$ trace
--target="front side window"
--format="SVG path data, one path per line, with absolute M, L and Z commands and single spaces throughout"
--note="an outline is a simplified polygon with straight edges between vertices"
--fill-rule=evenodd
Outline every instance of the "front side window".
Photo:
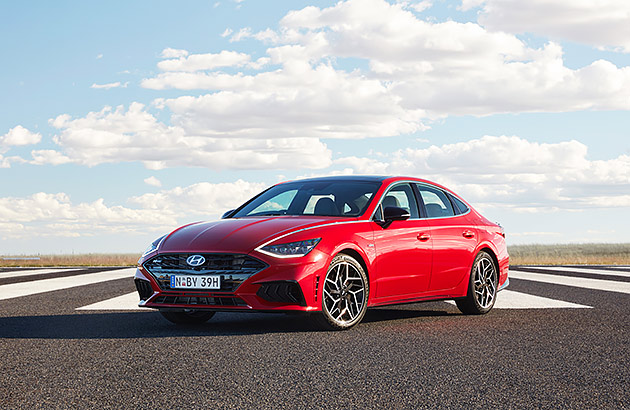
M 419 217 L 417 204 L 411 185 L 407 183 L 403 183 L 395 186 L 388 191 L 383 198 L 381 205 L 375 215 L 375 219 L 382 218 L 384 208 L 389 207 L 397 207 L 402 208 L 408 211 L 411 219 Z
M 298 215 L 336 216 L 347 217 L 356 217 L 363 214 L 381 183 L 364 181 L 299 181 L 276 185 L 261 194 L 237 210 L 231 217 L 233 218 L 255 216 Z
M 454 216 L 455 215 L 452 204 L 444 192 L 436 188 L 418 184 L 417 187 L 421 195 L 428 218 L 433 218 Z

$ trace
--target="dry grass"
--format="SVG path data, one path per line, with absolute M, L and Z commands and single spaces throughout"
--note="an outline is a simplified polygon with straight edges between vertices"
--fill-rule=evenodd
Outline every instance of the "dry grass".
M 514 245 L 508 247 L 511 265 L 561 265 L 584 264 L 623 265 L 630 265 L 630 244 L 560 244 L 548 245 L 532 244 L 530 245 Z
M 510 265 L 531 265 L 594 264 L 617 265 L 630 265 L 630 244 L 565 244 L 547 245 L 533 244 L 531 245 L 514 245 L 509 247 Z M 27 267 L 73 266 L 135 266 L 140 254 L 98 254 L 65 255 L 0 255 L 0 267 L 14 267 L 18 266 Z M 21 258 L 21 260 L 5 260 L 5 258 Z M 39 260 L 24 260 L 38 256 Z
M 141 254 L 98 254 L 57 255 L 0 255 L 0 267 L 29 267 L 84 266 L 135 266 Z M 32 260 L 29 258 L 39 258 L 39 260 Z

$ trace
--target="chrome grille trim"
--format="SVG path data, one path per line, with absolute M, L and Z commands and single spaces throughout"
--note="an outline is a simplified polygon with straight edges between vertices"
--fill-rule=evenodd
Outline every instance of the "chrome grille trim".
M 213 290 L 215 292 L 233 292 L 248 278 L 268 267 L 266 263 L 248 255 L 240 254 L 214 253 L 166 253 L 160 254 L 144 262 L 143 266 L 155 279 L 162 290 L 176 290 L 181 291 L 181 289 L 170 289 L 170 276 L 174 274 L 197 275 L 221 275 L 221 289 Z M 206 260 L 202 265 L 195 267 L 189 266 L 185 261 L 192 255 L 202 255 Z

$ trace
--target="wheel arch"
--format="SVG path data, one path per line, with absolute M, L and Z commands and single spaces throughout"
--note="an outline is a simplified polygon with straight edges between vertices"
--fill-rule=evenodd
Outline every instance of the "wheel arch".
M 339 254 L 344 254 L 354 258 L 361 265 L 365 272 L 368 279 L 368 283 L 370 281 L 370 277 L 369 270 L 362 254 L 356 250 L 352 248 L 344 248 L 337 252 L 333 257 Z
M 500 270 L 499 272 L 500 267 L 498 259 L 496 253 L 490 246 L 486 245 L 477 250 L 475 257 L 481 252 L 485 252 L 489 254 L 491 257 L 494 263 L 497 270 L 497 275 L 499 275 Z

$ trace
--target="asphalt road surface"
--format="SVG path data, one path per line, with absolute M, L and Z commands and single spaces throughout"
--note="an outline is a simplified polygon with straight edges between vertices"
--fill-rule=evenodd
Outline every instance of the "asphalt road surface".
M 513 267 L 509 287 L 498 295 L 496 308 L 486 316 L 464 316 L 451 304 L 443 301 L 370 309 L 362 324 L 346 332 L 316 331 L 304 315 L 220 313 L 203 326 L 181 327 L 169 323 L 156 312 L 137 309 L 132 278 L 135 269 L 0 269 L 0 409 L 30 408 L 307 409 L 315 408 L 348 409 L 462 408 L 469 409 L 630 409 L 630 267 Z

